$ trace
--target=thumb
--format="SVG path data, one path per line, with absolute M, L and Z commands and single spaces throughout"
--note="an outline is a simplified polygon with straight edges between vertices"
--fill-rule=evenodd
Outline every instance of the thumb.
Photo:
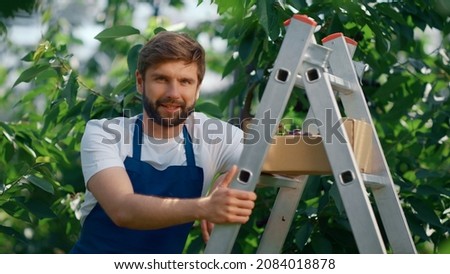
M 229 171 L 225 174 L 225 176 L 220 184 L 221 187 L 228 187 L 232 181 L 238 170 L 236 165 L 233 165 Z

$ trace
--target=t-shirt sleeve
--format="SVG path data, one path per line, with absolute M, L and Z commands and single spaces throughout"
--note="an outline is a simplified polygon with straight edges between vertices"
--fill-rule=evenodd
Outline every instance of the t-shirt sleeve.
M 80 148 L 82 169 L 86 186 L 91 177 L 100 171 L 110 167 L 124 167 L 123 161 L 123 157 L 121 156 L 119 147 L 123 137 L 123 130 L 120 129 L 120 122 L 117 120 L 109 120 L 104 119 L 100 120 L 92 120 L 87 123 L 86 128 L 81 141 L 81 150 Z
M 231 143 L 229 140 L 225 140 L 222 143 L 221 152 L 220 154 L 221 156 L 218 162 L 218 172 L 223 173 L 227 172 L 233 165 L 237 165 L 239 161 L 243 148 L 243 132 L 238 128 L 230 124 L 226 124 L 228 128 L 229 126 L 231 130 L 226 132 L 231 132 Z

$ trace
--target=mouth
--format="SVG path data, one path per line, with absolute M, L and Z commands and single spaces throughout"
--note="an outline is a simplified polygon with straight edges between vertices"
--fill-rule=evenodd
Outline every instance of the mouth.
M 161 107 L 167 112 L 171 113 L 178 112 L 181 108 L 181 106 L 177 104 L 160 104 Z

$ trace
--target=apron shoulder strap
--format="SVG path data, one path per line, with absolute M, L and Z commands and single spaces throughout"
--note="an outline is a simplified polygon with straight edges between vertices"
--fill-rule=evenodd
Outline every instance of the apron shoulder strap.
M 185 151 L 186 157 L 188 166 L 196 166 L 195 159 L 195 155 L 193 149 L 192 140 L 187 129 L 186 125 L 184 125 L 183 128 L 183 132 Z
M 141 152 L 142 136 L 143 132 L 142 119 L 142 114 L 140 114 L 137 118 L 134 126 L 133 139 L 133 152 L 132 157 L 138 160 L 142 159 L 141 158 Z

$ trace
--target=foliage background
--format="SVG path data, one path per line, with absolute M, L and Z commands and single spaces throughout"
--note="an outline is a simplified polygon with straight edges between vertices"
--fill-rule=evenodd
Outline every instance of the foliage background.
M 84 42 L 73 33 L 74 25 L 58 15 L 54 0 L 25 0 L 0 4 L 1 51 L 21 61 L 12 65 L 2 61 L 0 69 L 0 253 L 67 253 L 76 239 L 80 228 L 77 210 L 83 197 L 84 185 L 80 167 L 79 144 L 87 119 L 122 115 L 131 116 L 142 110 L 134 86 L 134 73 L 138 48 L 160 28 L 181 29 L 196 37 L 208 37 L 210 42 L 219 38 L 227 43 L 227 49 L 221 53 L 208 48 L 208 68 L 231 80 L 232 84 L 214 94 L 202 96 L 197 109 L 224 120 L 250 117 L 255 110 L 284 35 L 283 22 L 297 12 L 312 17 L 319 25 L 315 35 L 317 40 L 337 31 L 359 42 L 355 59 L 368 64 L 371 69 L 364 75 L 363 88 L 381 140 L 417 248 L 420 253 L 450 253 L 449 231 L 450 227 L 450 154 L 449 128 L 450 124 L 449 83 L 449 3 L 439 0 L 396 1 L 380 2 L 369 0 L 312 1 L 300 0 L 273 1 L 269 0 L 227 0 L 197 1 L 202 5 L 214 4 L 218 17 L 193 26 L 176 24 L 160 13 L 160 1 L 148 1 L 154 13 L 141 31 L 133 25 L 133 12 L 140 0 L 108 0 L 96 23 L 102 29 L 94 39 L 102 41 L 95 53 L 82 65 L 72 51 Z M 357 253 L 357 249 L 331 177 L 317 175 L 308 185 L 298 209 L 293 226 L 283 249 L 284 253 Z M 242 227 L 233 253 L 253 253 L 277 190 L 258 189 L 258 205 L 249 223 Z M 14 44 L 7 35 L 13 17 L 24 17 L 38 13 L 43 32 L 39 43 L 29 48 Z M 309 105 L 302 92 L 294 92 L 285 115 L 293 120 L 292 128 L 298 127 Z M 200 253 L 204 247 L 197 227 L 191 234 L 185 253 Z M 182 11 L 186 1 L 172 0 L 163 2 Z M 435 45 L 428 35 L 429 28 L 440 34 L 441 40 Z

